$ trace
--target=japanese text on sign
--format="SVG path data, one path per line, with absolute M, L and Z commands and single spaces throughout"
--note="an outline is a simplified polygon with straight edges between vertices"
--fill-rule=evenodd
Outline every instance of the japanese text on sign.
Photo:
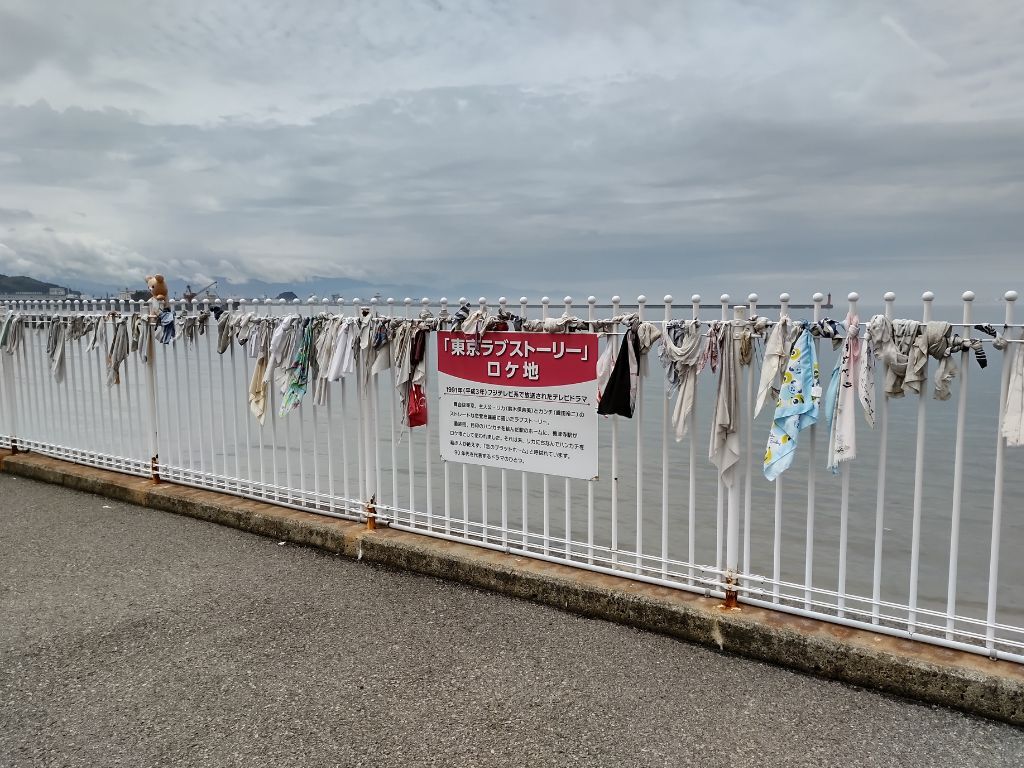
M 597 474 L 596 364 L 598 342 L 594 334 L 534 334 L 505 332 L 491 333 L 480 339 L 457 332 L 438 333 L 438 357 L 442 459 L 592 480 Z

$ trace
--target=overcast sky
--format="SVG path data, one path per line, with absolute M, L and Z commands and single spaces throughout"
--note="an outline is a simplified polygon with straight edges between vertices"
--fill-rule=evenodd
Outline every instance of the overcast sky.
M 908 298 L 930 288 L 949 300 L 971 287 L 986 301 L 1024 282 L 1024 5 L 1017 0 L 681 2 L 470 0 L 161 0 L 0 0 L 0 271 L 73 284 L 137 285 L 152 270 L 195 284 L 216 277 L 323 288 L 319 275 L 414 287 L 420 295 L 621 295 L 762 294 L 859 291 L 870 298 L 889 288 Z

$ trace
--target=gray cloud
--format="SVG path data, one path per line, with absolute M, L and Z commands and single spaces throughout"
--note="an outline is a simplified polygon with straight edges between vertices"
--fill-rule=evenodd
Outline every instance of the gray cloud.
M 1024 13 L 1015 4 L 991 2 L 964 11 L 955 3 L 819 4 L 783 13 L 772 5 L 571 3 L 537 6 L 494 2 L 422 3 L 406 14 L 386 4 L 310 2 L 285 5 L 253 2 L 243 24 L 233 4 L 175 3 L 119 12 L 117 3 L 59 4 L 58 17 L 92 31 L 88 50 L 69 46 L 29 3 L 14 11 L 23 29 L 52 30 L 34 53 L 0 68 L 0 208 L 31 213 L 27 218 L 0 214 L 3 273 L 18 265 L 35 276 L 120 282 L 158 268 L 180 280 L 212 276 L 280 283 L 328 276 L 422 286 L 421 294 L 489 292 L 611 295 L 670 290 L 683 300 L 696 290 L 704 295 L 858 290 L 870 297 L 890 288 L 912 296 L 929 287 L 952 297 L 968 286 L 989 297 L 1024 278 L 1017 251 L 1024 238 L 1024 88 L 1024 67 L 1014 53 L 1024 35 Z M 0 51 L 11 33 L 0 25 Z

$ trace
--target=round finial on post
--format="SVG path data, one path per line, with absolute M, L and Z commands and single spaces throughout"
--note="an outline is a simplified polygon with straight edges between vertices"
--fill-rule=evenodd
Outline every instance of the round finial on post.
M 239 306 L 243 306 L 247 305 L 248 301 L 247 299 L 243 298 L 242 297 L 239 301 Z
M 427 297 L 423 297 L 420 302 L 421 304 L 424 308 L 428 308 L 430 304 L 430 299 Z
M 747 298 L 748 304 L 755 304 L 758 302 L 759 298 L 758 294 L 754 293 L 750 293 Z
M 403 300 L 404 305 L 408 307 L 409 305 L 410 307 L 413 302 L 413 301 L 411 297 L 405 297 Z
M 931 291 L 925 291 L 922 295 L 922 300 L 926 302 L 930 302 L 934 300 L 935 294 Z
M 848 301 L 852 302 L 856 302 L 859 301 L 859 294 L 856 292 L 852 292 L 848 294 Z
M 613 304 L 619 304 L 621 301 L 621 297 L 617 295 L 614 295 L 611 300 Z
M 468 299 L 463 296 L 458 299 L 460 306 L 461 306 L 467 303 L 468 303 Z
M 962 295 L 962 300 L 966 302 L 970 302 L 974 301 L 976 297 L 973 291 L 967 290 Z
M 820 303 L 824 302 L 825 298 L 824 294 L 819 292 L 815 292 L 812 297 L 812 301 L 815 303 Z
M 666 294 L 663 299 L 663 302 L 666 304 L 671 305 L 673 301 L 673 296 L 670 294 Z
M 791 299 L 790 293 L 785 293 L 780 294 L 780 303 L 784 304 L 789 302 Z
M 360 297 L 356 297 L 352 299 L 352 302 L 353 306 L 358 306 L 362 304 L 362 301 Z
M 519 302 L 522 306 L 528 304 L 528 298 L 524 296 L 520 297 Z
M 720 297 L 720 303 L 724 305 L 730 304 L 729 303 L 731 299 L 731 298 L 729 294 L 722 294 Z
M 573 298 L 570 296 L 564 296 L 563 301 L 566 305 L 571 306 L 573 302 Z
M 597 302 L 597 297 L 592 295 L 591 295 L 587 297 L 587 303 L 591 305 L 595 305 Z
M 508 301 L 507 297 L 503 296 L 500 296 L 498 300 L 499 306 L 503 307 L 504 309 L 507 305 Z
M 638 305 L 646 304 L 647 300 L 647 299 L 645 295 L 639 295 L 637 299 Z
M 700 294 L 692 294 L 691 297 L 691 304 L 698 305 L 700 304 L 702 298 Z
M 896 298 L 896 294 L 890 291 L 883 294 L 883 300 L 887 302 L 894 302 Z
M 482 307 L 486 306 L 487 302 L 487 301 L 486 297 L 479 297 L 478 300 L 478 304 Z
M 1009 290 L 1004 295 L 1004 299 L 1009 302 L 1015 302 L 1018 298 L 1018 292 L 1013 290 Z
M 379 300 L 376 296 L 371 298 L 369 302 L 371 306 L 375 306 L 379 304 Z
M 547 296 L 543 296 L 541 299 L 541 304 L 546 305 L 550 304 L 550 298 Z

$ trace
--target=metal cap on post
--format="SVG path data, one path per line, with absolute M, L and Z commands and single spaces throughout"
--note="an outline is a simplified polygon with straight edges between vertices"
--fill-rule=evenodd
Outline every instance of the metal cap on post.
M 885 293 L 883 296 L 884 304 L 885 302 L 884 314 L 887 319 L 893 319 L 894 315 L 894 303 L 896 299 L 896 294 L 890 291 Z

